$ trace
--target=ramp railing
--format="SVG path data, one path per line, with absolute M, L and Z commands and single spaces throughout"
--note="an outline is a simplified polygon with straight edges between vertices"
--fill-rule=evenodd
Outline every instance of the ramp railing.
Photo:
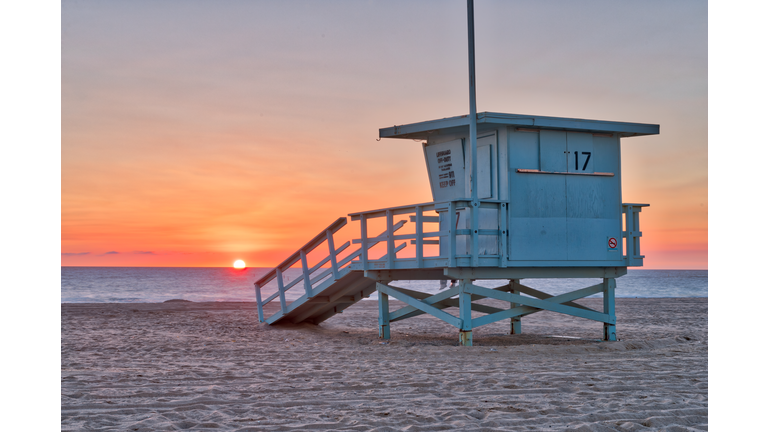
M 350 241 L 346 242 L 338 248 L 335 248 L 333 235 L 347 224 L 347 218 L 341 217 L 322 231 L 311 240 L 276 267 L 272 269 L 254 283 L 260 323 L 265 321 L 263 307 L 272 301 L 279 298 L 280 304 L 280 313 L 287 313 L 289 304 L 286 299 L 286 292 L 303 281 L 304 299 L 308 300 L 315 296 L 315 289 L 329 279 L 334 282 L 343 276 L 343 272 L 353 260 L 359 258 L 361 254 L 368 255 L 368 249 L 372 248 L 377 245 L 379 241 L 371 242 L 339 260 L 339 255 L 350 246 Z M 307 256 L 324 243 L 328 244 L 328 255 L 312 267 L 308 266 Z M 292 280 L 284 281 L 283 275 L 290 268 L 299 262 L 301 261 L 301 274 Z M 277 284 L 277 290 L 266 299 L 262 299 L 262 289 L 274 279 Z M 392 232 L 396 231 L 406 224 L 404 220 L 392 225 Z M 326 267 L 330 261 L 330 267 Z
M 625 238 L 626 252 L 624 259 L 627 266 L 643 266 L 644 255 L 640 255 L 640 237 L 642 237 L 642 233 L 639 228 L 639 214 L 644 206 L 648 208 L 649 204 L 632 204 L 626 203 L 622 205 L 622 211 L 625 216 L 625 229 L 622 233 L 622 237 Z

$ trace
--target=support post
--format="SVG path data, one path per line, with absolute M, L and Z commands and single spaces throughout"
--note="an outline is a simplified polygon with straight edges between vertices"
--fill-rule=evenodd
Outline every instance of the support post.
M 468 279 L 462 279 L 459 284 L 459 318 L 461 319 L 460 338 L 460 344 L 463 346 L 472 346 L 472 330 L 471 307 L 471 293 L 466 291 L 466 286 L 472 282 Z
M 389 315 L 389 308 L 388 295 L 380 291 L 378 293 L 379 298 L 378 302 L 379 310 L 379 338 L 390 340 L 390 330 L 389 326 L 390 322 Z
M 521 325 L 521 318 L 522 317 L 519 316 L 511 318 L 510 329 L 510 334 L 522 334 Z M 514 279 L 510 281 L 510 292 L 513 294 L 520 294 L 520 292 L 517 288 L 517 285 L 519 285 L 519 279 Z M 513 309 L 519 306 L 517 303 L 510 303 L 510 309 Z
M 615 278 L 603 278 L 603 312 L 613 318 L 615 323 L 615 289 L 616 285 Z M 604 335 L 603 339 L 606 341 L 617 341 L 616 332 L 616 328 L 615 324 L 604 323 Z

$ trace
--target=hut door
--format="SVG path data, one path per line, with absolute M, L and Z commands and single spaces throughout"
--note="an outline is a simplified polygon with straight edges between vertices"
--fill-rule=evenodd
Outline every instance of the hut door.
M 546 261 L 590 261 L 610 259 L 606 245 L 609 237 L 617 235 L 616 227 L 621 225 L 616 213 L 619 199 L 618 179 L 611 177 L 572 174 L 590 174 L 595 172 L 596 161 L 602 161 L 604 171 L 608 159 L 618 160 L 618 155 L 609 158 L 608 154 L 618 148 L 618 143 L 595 145 L 592 134 L 585 133 L 542 130 L 538 133 L 511 131 L 509 138 L 509 181 L 510 199 L 508 256 L 511 261 L 541 262 Z M 517 169 L 542 171 L 547 174 L 517 172 Z M 601 152 L 596 158 L 595 150 Z

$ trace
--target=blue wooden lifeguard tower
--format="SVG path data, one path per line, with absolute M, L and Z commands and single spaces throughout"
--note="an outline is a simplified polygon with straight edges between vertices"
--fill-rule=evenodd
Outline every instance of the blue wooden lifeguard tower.
M 339 218 L 282 263 L 254 283 L 260 321 L 272 324 L 284 321 L 319 324 L 377 290 L 379 299 L 379 336 L 388 340 L 390 336 L 389 323 L 427 313 L 457 328 L 461 345 L 472 345 L 472 328 L 510 318 L 510 334 L 521 333 L 521 317 L 546 310 L 604 323 L 604 340 L 616 340 L 615 279 L 626 274 L 628 266 L 641 266 L 639 214 L 648 204 L 622 203 L 621 172 L 621 139 L 659 133 L 659 125 L 484 112 L 475 113 L 473 20 L 471 0 L 468 4 L 470 44 L 470 114 L 380 129 L 379 137 L 421 141 L 434 201 L 348 214 L 351 221 L 359 223 L 359 237 L 337 248 L 333 236 L 349 222 L 346 217 Z M 523 285 L 524 278 L 602 278 L 599 284 L 556 296 Z M 396 280 L 455 280 L 459 283 L 435 295 L 389 285 Z M 603 296 L 603 311 L 593 310 L 573 301 L 600 292 Z M 306 256 L 324 244 L 329 254 L 310 267 Z M 474 280 L 509 280 L 507 285 L 491 289 L 475 285 Z M 503 309 L 475 303 L 484 297 L 508 302 L 511 307 Z M 301 261 L 302 274 L 287 282 L 282 274 Z M 265 318 L 263 305 L 279 300 L 280 310 Z M 389 296 L 407 304 L 396 312 L 389 309 Z M 289 303 L 286 292 L 294 287 L 302 294 Z M 382 233 L 372 235 L 368 228 L 378 222 L 383 228 Z M 384 248 L 384 256 L 370 256 L 375 247 Z M 360 245 L 354 252 L 344 253 L 351 244 Z M 447 313 L 448 308 L 458 308 L 458 314 Z M 473 319 L 471 311 L 486 314 Z M 270 283 L 272 293 L 262 293 Z

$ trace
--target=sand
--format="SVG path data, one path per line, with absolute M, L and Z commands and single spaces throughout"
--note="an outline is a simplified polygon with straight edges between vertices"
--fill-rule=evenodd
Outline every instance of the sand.
M 601 342 L 602 324 L 543 311 L 523 319 L 523 335 L 508 335 L 509 320 L 475 329 L 473 347 L 458 347 L 458 331 L 435 318 L 423 316 L 391 324 L 392 339 L 386 345 L 378 338 L 376 301 L 363 301 L 318 326 L 308 324 L 275 326 L 257 323 L 254 303 L 75 304 L 61 304 L 61 430 L 240 430 L 244 431 L 323 430 L 426 431 L 442 430 L 491 431 L 562 430 L 585 431 L 687 431 L 708 429 L 707 299 L 617 299 L 618 342 Z M 578 302 L 598 309 L 601 299 L 585 299 Z

